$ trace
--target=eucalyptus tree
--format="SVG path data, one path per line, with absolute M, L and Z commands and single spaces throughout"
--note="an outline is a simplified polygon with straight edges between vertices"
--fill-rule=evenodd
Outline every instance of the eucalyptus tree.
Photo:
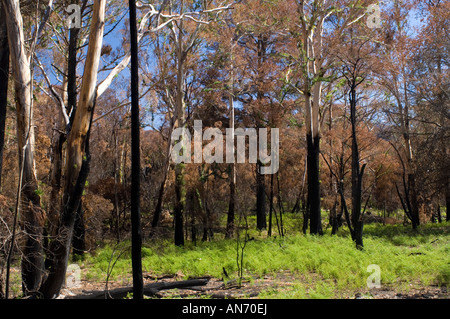
M 330 53 L 333 47 L 339 46 L 342 35 L 348 27 L 365 16 L 367 7 L 373 1 L 360 1 L 354 0 L 332 1 L 323 0 L 319 1 L 309 1 L 297 0 L 295 4 L 298 19 L 290 26 L 289 31 L 293 36 L 297 44 L 297 52 L 291 52 L 290 69 L 286 76 L 286 80 L 291 83 L 293 88 L 303 97 L 305 118 L 307 150 L 307 181 L 308 187 L 307 204 L 308 212 L 307 217 L 310 223 L 310 234 L 322 234 L 321 217 L 320 169 L 319 161 L 320 147 L 320 116 L 321 112 L 323 83 L 331 76 L 330 72 L 336 61 Z
M 36 175 L 34 155 L 35 133 L 33 115 L 33 91 L 32 60 L 38 42 L 53 5 L 53 1 L 49 1 L 47 5 L 35 12 L 38 24 L 34 25 L 34 30 L 31 35 L 31 40 L 27 44 L 26 30 L 24 30 L 24 21 L 19 0 L 2 0 L 2 8 L 5 13 L 13 80 L 16 105 L 19 170 L 19 181 L 15 214 L 19 215 L 19 210 L 26 236 L 25 243 L 23 248 L 22 269 L 23 289 L 26 294 L 37 290 L 41 284 L 44 268 L 44 259 L 42 243 L 43 235 L 44 212 L 41 208 L 41 202 L 38 193 L 38 185 Z

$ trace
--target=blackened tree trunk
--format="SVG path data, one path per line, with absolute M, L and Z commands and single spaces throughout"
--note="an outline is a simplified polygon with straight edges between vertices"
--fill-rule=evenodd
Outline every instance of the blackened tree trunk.
M 165 185 L 170 167 L 170 159 L 172 147 L 172 143 L 169 141 L 167 146 L 166 153 L 166 162 L 164 168 L 163 178 L 160 185 L 157 201 L 152 220 L 152 231 L 150 232 L 150 236 L 152 236 L 153 232 L 154 229 L 158 226 L 162 210 L 163 199 L 164 195 Z M 174 125 L 171 125 L 169 132 L 169 138 L 170 140 L 170 138 L 174 128 Z
M 79 34 L 79 28 L 74 27 L 69 30 L 69 41 L 67 67 L 67 103 L 65 113 L 71 115 L 68 123 L 61 120 L 60 129 L 54 131 L 55 137 L 52 144 L 52 155 L 50 181 L 51 189 L 48 210 L 48 227 L 47 231 L 50 237 L 56 235 L 61 207 L 60 193 L 62 186 L 63 152 L 63 146 L 67 139 L 73 121 L 77 103 L 77 84 L 76 80 L 77 56 L 78 49 L 77 45 Z M 85 6 L 86 0 L 84 2 L 81 13 L 82 14 Z M 63 118 L 62 114 L 63 110 L 61 108 L 61 119 Z M 62 99 L 64 102 L 65 98 L 63 95 Z M 75 0 L 70 3 L 75 4 Z M 64 129 L 61 128 L 65 125 Z
M 260 171 L 262 164 L 259 160 L 256 166 L 256 184 L 257 192 L 256 205 L 256 209 L 257 229 L 260 230 L 267 228 L 266 215 L 266 202 L 265 179 L 265 175 L 261 174 L 260 175 Z
M 133 281 L 133 299 L 143 299 L 142 255 L 141 251 L 142 241 L 141 219 L 140 212 L 140 130 L 139 107 L 139 86 L 138 53 L 137 33 L 136 2 L 133 0 L 129 0 L 130 29 L 131 57 L 131 147 L 132 153 L 131 176 L 132 181 L 131 186 L 131 214 L 132 236 L 132 259 Z
M 319 150 L 320 137 L 317 135 L 313 137 L 311 134 L 307 134 L 306 138 L 307 140 L 307 169 L 308 191 L 307 199 L 308 203 L 308 213 L 310 224 L 310 234 L 322 234 L 321 216 L 320 193 L 319 161 L 319 156 L 320 148 Z
M 353 235 L 353 239 L 358 249 L 363 249 L 363 217 L 361 211 L 362 178 L 364 171 L 364 165 L 360 169 L 360 161 L 359 150 L 357 140 L 356 128 L 357 124 L 356 113 L 356 106 L 357 102 L 356 97 L 356 86 L 362 82 L 356 83 L 356 78 L 354 78 L 350 88 L 350 116 L 352 132 L 352 167 L 351 171 L 352 191 L 352 213 Z
M 259 34 L 256 40 L 258 60 L 257 61 L 257 73 L 256 78 L 257 82 L 256 84 L 257 90 L 256 94 L 257 102 L 257 107 L 261 107 L 264 103 L 265 93 L 262 86 L 263 86 L 265 79 L 265 75 L 264 66 L 267 58 L 268 38 L 264 34 Z M 256 209 L 257 229 L 260 230 L 267 228 L 266 213 L 266 198 L 265 175 L 261 174 L 261 168 L 262 164 L 258 159 L 256 166 Z M 262 119 L 264 118 L 264 113 L 258 110 L 254 110 L 254 115 L 257 129 L 263 127 Z
M 176 246 L 184 246 L 184 237 L 183 222 L 184 218 L 183 217 L 184 213 L 185 199 L 186 198 L 184 184 L 184 169 L 185 163 L 180 163 L 176 164 L 175 171 L 175 179 L 176 177 L 175 186 L 175 190 L 176 202 L 174 210 L 174 221 L 175 227 L 174 242 Z
M 162 182 L 161 183 L 158 194 L 157 202 L 153 216 L 152 221 L 152 225 L 151 223 L 152 229 L 153 229 L 157 227 L 159 223 L 162 207 L 164 192 L 166 177 L 165 179 L 165 175 L 164 178 Z
M 269 209 L 269 221 L 268 234 L 269 238 L 272 234 L 272 226 L 273 208 L 274 210 L 273 205 L 274 196 L 273 189 L 273 175 L 272 173 L 270 180 L 270 190 Z
M 236 196 L 236 185 L 234 181 L 230 181 L 230 195 L 228 211 L 227 219 L 226 238 L 232 238 L 234 232 L 235 212 L 235 208 L 236 204 L 235 200 Z M 232 168 L 230 169 L 234 170 L 234 164 L 231 164 Z M 233 176 L 231 176 L 230 179 L 233 179 Z
M 2 166 L 3 158 L 4 142 L 5 128 L 6 122 L 7 100 L 8 85 L 9 71 L 9 50 L 5 12 L 0 1 L 0 187 L 1 189 Z
M 85 233 L 84 216 L 84 212 L 83 207 L 81 199 L 77 211 L 75 219 L 73 235 L 72 243 L 73 251 L 73 260 L 82 260 L 84 255 L 85 247 Z
M 419 208 L 418 200 L 417 195 L 416 180 L 416 176 L 415 172 L 410 172 L 407 176 L 408 191 L 409 195 L 406 199 L 409 206 L 411 218 L 412 225 L 413 229 L 418 229 L 416 228 L 420 225 Z M 412 164 L 412 160 L 407 159 L 409 163 L 408 166 L 409 170 L 413 170 Z
M 45 299 L 54 298 L 59 295 L 60 290 L 64 282 L 68 262 L 70 245 L 73 235 L 76 213 L 80 204 L 84 188 L 90 169 L 90 162 L 91 158 L 89 148 L 89 139 L 90 129 L 87 134 L 87 139 L 85 149 L 85 154 L 77 179 L 70 197 L 61 214 L 60 225 L 58 229 L 57 238 L 52 241 L 49 248 L 49 254 L 46 260 L 46 267 L 49 274 L 46 280 L 42 285 L 40 289 L 40 293 Z
M 230 194 L 228 210 L 227 219 L 226 233 L 225 238 L 232 238 L 234 231 L 236 199 L 236 176 L 234 135 L 235 124 L 234 117 L 234 94 L 233 90 L 234 86 L 234 69 L 233 53 L 231 53 L 230 80 L 230 90 L 228 98 L 229 100 L 229 127 L 232 133 L 231 135 L 232 139 L 232 154 L 233 162 L 229 164 L 229 168 L 230 172 L 229 178 Z

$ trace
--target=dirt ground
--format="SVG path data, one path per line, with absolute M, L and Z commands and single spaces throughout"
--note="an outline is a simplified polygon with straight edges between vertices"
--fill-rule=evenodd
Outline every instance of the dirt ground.
M 234 280 L 225 281 L 220 278 L 214 278 L 202 277 L 209 280 L 206 285 L 188 288 L 161 290 L 156 293 L 152 298 L 206 298 L 229 299 L 254 299 L 261 298 L 260 293 L 268 289 L 281 291 L 284 289 L 288 289 L 302 278 L 289 273 L 283 273 L 276 276 L 265 276 L 262 278 L 253 278 L 244 280 L 241 286 Z M 450 290 L 446 287 L 410 285 L 409 289 L 400 292 L 394 288 L 386 287 L 357 292 L 353 291 L 345 292 L 338 298 L 343 299 L 450 299 Z M 64 288 L 59 297 L 61 299 L 94 293 L 105 292 L 106 282 L 98 282 L 81 281 L 78 287 Z M 151 283 L 174 282 L 184 280 L 183 274 L 178 274 L 171 276 L 164 276 L 158 277 L 151 274 L 144 274 L 144 286 Z M 118 288 L 131 287 L 131 278 L 126 278 L 121 280 L 108 282 L 108 288 L 111 292 Z

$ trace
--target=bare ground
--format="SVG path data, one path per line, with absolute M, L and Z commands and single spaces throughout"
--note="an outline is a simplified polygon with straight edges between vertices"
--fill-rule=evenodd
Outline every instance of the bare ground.
M 261 293 L 267 290 L 278 291 L 282 291 L 286 289 L 296 289 L 293 287 L 296 283 L 303 282 L 310 282 L 312 288 L 320 279 L 319 277 L 311 279 L 310 273 L 308 280 L 288 272 L 280 273 L 275 276 L 269 275 L 257 278 L 248 278 L 242 282 L 241 286 L 234 280 L 225 281 L 220 278 L 215 278 L 203 277 L 208 279 L 208 283 L 202 286 L 179 289 L 161 290 L 156 293 L 152 298 L 197 298 L 240 299 L 254 299 L 261 298 Z M 390 287 L 382 286 L 381 288 L 361 291 L 348 291 L 339 293 L 339 299 L 450 299 L 450 292 L 448 288 L 444 286 L 440 287 L 436 286 L 420 286 L 420 284 L 410 284 L 408 288 Z M 63 289 L 59 298 L 68 298 L 75 296 L 85 295 L 95 292 L 105 292 L 106 282 L 91 282 L 82 280 L 79 286 L 75 288 L 67 288 Z M 184 280 L 184 275 L 180 273 L 168 276 L 155 276 L 148 273 L 144 275 L 144 285 L 153 283 L 172 282 Z M 112 291 L 117 288 L 130 287 L 132 283 L 131 278 L 126 278 L 121 280 L 108 282 L 108 289 Z

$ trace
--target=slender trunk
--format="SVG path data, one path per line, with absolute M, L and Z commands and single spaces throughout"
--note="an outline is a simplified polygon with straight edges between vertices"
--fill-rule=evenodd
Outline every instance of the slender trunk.
M 334 235 L 337 233 L 339 227 L 337 219 L 337 200 L 335 200 L 335 201 L 332 208 L 330 210 L 330 223 L 332 227 L 332 229 L 331 234 Z
M 363 169 L 360 170 L 359 148 L 358 147 L 356 131 L 356 86 L 352 84 L 350 92 L 350 115 L 352 135 L 352 161 L 351 159 L 352 167 L 351 171 L 352 197 L 352 221 L 354 232 L 354 240 L 358 249 L 362 249 L 363 245 L 362 233 L 363 231 L 363 217 L 361 214 L 361 204 L 362 182 L 362 174 Z
M 78 45 L 79 29 L 75 28 L 71 28 L 69 32 L 69 40 L 68 57 L 67 96 L 67 114 L 71 114 L 70 121 L 72 124 L 77 106 L 77 88 L 76 77 L 77 59 Z M 71 129 L 69 127 L 68 131 Z
M 232 144 L 232 157 L 233 161 L 229 164 L 230 174 L 229 178 L 230 194 L 228 211 L 227 220 L 226 233 L 225 238 L 231 238 L 234 233 L 235 211 L 236 201 L 236 171 L 234 149 L 234 130 L 235 126 L 234 115 L 234 90 L 233 92 L 234 84 L 234 71 L 233 56 L 231 56 L 231 70 L 230 81 L 229 104 L 229 126 L 231 130 Z
M 318 111 L 319 107 L 319 97 L 321 89 L 319 81 L 313 85 L 312 90 L 315 96 L 311 96 L 311 87 L 309 83 L 305 84 L 306 131 L 307 153 L 307 169 L 308 191 L 307 199 L 308 203 L 308 214 L 310 225 L 310 234 L 322 234 L 321 215 L 320 187 L 319 164 L 320 146 L 319 123 L 319 115 Z
M 272 223 L 273 205 L 273 201 L 274 197 L 273 190 L 273 175 L 275 174 L 271 174 L 270 185 L 270 193 L 269 212 L 269 221 L 268 234 L 269 238 L 272 234 Z
M 131 56 L 131 147 L 132 151 L 131 180 L 131 214 L 132 236 L 132 262 L 133 284 L 133 299 L 143 299 L 143 286 L 142 263 L 142 235 L 140 205 L 140 140 L 139 97 L 139 82 L 137 28 L 136 7 L 136 2 L 133 0 L 129 0 L 130 30 Z
M 43 244 L 43 231 L 44 215 L 40 207 L 40 198 L 37 193 L 38 186 L 36 176 L 34 154 L 35 137 L 33 120 L 32 97 L 32 79 L 30 65 L 30 57 L 26 55 L 26 50 L 23 29 L 23 22 L 18 0 L 3 0 L 2 4 L 5 11 L 9 45 L 16 101 L 19 170 L 22 176 L 21 202 L 22 208 L 21 218 L 25 233 L 25 244 L 23 248 L 22 269 L 23 289 L 26 294 L 37 290 L 42 280 L 44 264 L 42 242 Z
M 204 195 L 205 191 L 203 182 L 201 182 L 201 186 L 200 190 L 198 189 L 195 190 L 195 195 L 193 199 L 193 202 L 192 207 L 196 207 L 196 205 L 199 209 L 198 210 L 202 217 L 202 224 L 203 230 L 202 241 L 207 241 L 208 239 L 209 223 L 209 215 L 206 208 L 206 199 Z M 201 170 L 199 174 L 202 174 Z M 194 223 L 194 218 L 192 218 L 192 219 Z M 193 208 L 193 212 L 195 209 Z M 197 203 L 197 205 L 194 204 Z
M 260 230 L 267 228 L 266 203 L 266 198 L 265 175 L 261 174 L 261 168 L 262 164 L 258 159 L 256 166 L 256 209 L 257 229 Z M 262 86 L 264 82 L 265 73 L 263 69 L 266 58 L 267 41 L 268 41 L 267 37 L 261 34 L 259 34 L 257 41 L 257 48 L 258 62 L 257 69 L 257 84 L 256 82 L 257 90 L 257 106 L 260 107 L 264 104 L 264 92 Z M 255 117 L 257 130 L 263 126 L 261 122 L 262 112 L 256 111 L 254 115 Z
M 176 179 L 175 184 L 175 188 L 176 202 L 174 212 L 175 217 L 174 223 L 175 221 L 175 246 L 184 246 L 183 225 L 183 220 L 185 199 L 184 180 L 184 165 L 185 164 L 181 163 L 176 165 L 175 170 L 175 177 Z
M 260 230 L 267 228 L 266 213 L 266 202 L 265 179 L 265 175 L 260 174 L 260 170 L 262 165 L 259 159 L 256 166 L 256 178 L 257 196 L 256 209 L 257 229 Z
M 412 225 L 413 229 L 415 229 L 420 225 L 419 208 L 419 207 L 416 188 L 416 177 L 415 173 L 410 172 L 407 176 L 407 183 L 409 191 L 409 195 L 410 195 L 407 200 L 410 202 L 410 212 Z M 413 169 L 411 164 L 412 163 L 408 164 L 409 169 Z
M 301 189 L 296 199 L 296 201 L 291 211 L 291 214 L 293 214 L 299 211 L 301 207 L 304 207 L 305 205 L 304 194 L 306 179 L 306 171 L 307 173 L 306 167 L 307 163 L 306 162 L 307 158 L 305 157 L 304 169 L 303 173 Z
M 307 133 L 307 158 L 308 156 L 307 164 L 308 186 L 308 194 L 307 199 L 309 207 L 309 212 L 308 212 L 310 223 L 310 234 L 322 234 L 321 215 L 320 195 L 319 164 L 319 136 L 314 137 Z
M 340 157 L 338 162 L 339 166 L 337 179 L 336 184 L 337 182 L 337 193 L 341 201 L 339 214 L 336 215 L 336 221 L 335 219 L 334 224 L 332 232 L 334 235 L 342 224 L 342 217 L 346 209 L 346 206 L 344 194 L 344 183 L 343 181 L 345 172 L 344 153 L 344 144 L 342 144 L 341 152 Z M 334 206 L 337 206 L 338 202 L 338 196 L 335 200 Z M 348 224 L 350 231 L 352 225 Z M 351 235 L 353 239 L 353 234 L 351 230 Z M 349 223 L 348 217 L 346 222 Z
M 9 74 L 9 50 L 6 20 L 5 11 L 2 6 L 0 1 L 0 190 L 1 188 L 2 167 L 3 159 L 4 141 L 6 121 L 7 103 L 8 84 Z
M 120 242 L 121 239 L 120 234 L 120 213 L 118 188 L 119 176 L 120 164 L 119 162 L 120 160 L 118 148 L 118 131 L 115 127 L 113 130 L 114 156 L 114 168 L 113 166 L 114 174 L 114 211 L 111 222 L 111 229 L 115 229 L 117 242 Z
M 232 238 L 234 233 L 235 212 L 236 196 L 236 192 L 235 177 L 236 179 L 235 170 L 235 164 L 230 164 L 232 172 L 230 178 L 230 195 L 228 211 L 227 218 L 226 234 L 226 238 Z
M 196 192 L 191 190 L 190 189 L 186 197 L 186 215 L 190 215 L 191 242 L 192 241 L 195 246 L 197 242 L 197 234 L 196 219 L 195 200 Z M 207 227 L 207 221 L 206 216 L 203 216 L 202 220 L 203 228 L 203 236 L 202 240 L 205 241 L 207 237 L 205 236 Z
M 50 190 L 48 209 L 48 222 L 47 231 L 49 236 L 51 237 L 55 235 L 58 227 L 59 222 L 60 204 L 60 196 L 62 171 L 63 153 L 63 145 L 66 138 L 65 135 L 58 131 L 57 127 L 55 130 L 55 134 L 51 148 L 52 148 L 52 158 L 50 178 L 51 192 Z M 62 118 L 62 115 L 59 117 Z
M 353 241 L 354 239 L 355 241 L 355 233 L 352 227 L 352 224 L 349 212 L 348 213 L 348 208 L 345 200 L 344 191 L 344 184 L 343 182 L 339 182 L 339 185 L 338 190 L 340 194 L 341 201 L 341 205 L 345 218 L 348 227 Z
M 280 222 L 280 236 L 284 236 L 283 216 L 284 211 L 283 204 L 282 195 L 281 197 L 280 179 L 279 172 L 277 172 L 276 174 L 277 180 L 277 200 L 279 208 Z
M 152 225 L 151 223 L 152 229 L 153 229 L 157 227 L 159 223 L 160 217 L 162 211 L 162 207 L 164 192 L 165 185 L 166 179 L 167 174 L 164 174 L 163 179 L 163 181 L 161 183 L 158 194 L 157 203 L 154 212 L 152 220 Z
M 177 53 L 177 77 L 175 114 L 174 115 L 174 128 L 181 128 L 185 126 L 185 110 L 184 91 L 185 61 L 187 53 L 184 49 L 183 40 L 183 21 L 181 20 L 178 27 L 178 31 Z M 178 163 L 175 168 L 175 200 L 176 200 L 174 213 L 175 217 L 174 219 L 175 225 L 175 245 L 180 246 L 184 246 L 183 226 L 185 199 L 186 196 L 185 191 L 184 171 L 185 165 L 184 163 Z M 179 143 L 184 137 L 182 134 Z M 181 12 L 184 9 L 182 4 Z
M 166 162 L 164 167 L 163 178 L 159 189 L 157 201 L 154 212 L 152 222 L 152 227 L 153 229 L 157 227 L 159 222 L 160 217 L 162 210 L 163 199 L 164 195 L 165 185 L 170 167 L 170 159 L 172 147 L 171 136 L 172 133 L 174 128 L 172 124 L 171 127 L 169 131 L 168 143 L 166 153 Z M 153 234 L 153 231 L 150 233 Z
M 404 63 L 402 60 L 403 84 L 404 109 L 400 111 L 400 115 L 403 116 L 402 125 L 403 123 L 403 135 L 406 147 L 407 153 L 407 165 L 408 173 L 407 178 L 408 186 L 410 197 L 406 200 L 410 201 L 410 212 L 413 229 L 416 229 L 420 224 L 417 190 L 416 185 L 416 178 L 412 148 L 410 134 L 409 102 L 407 86 L 406 79 L 405 80 L 406 74 Z

